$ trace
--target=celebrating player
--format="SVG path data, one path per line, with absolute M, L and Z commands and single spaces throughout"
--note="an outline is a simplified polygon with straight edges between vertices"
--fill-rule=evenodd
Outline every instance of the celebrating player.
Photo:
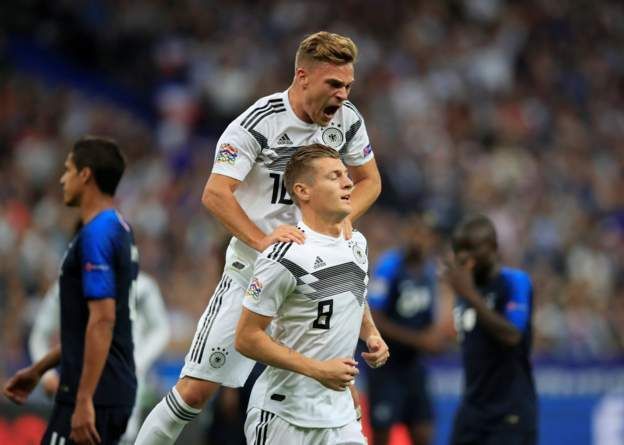
M 536 396 L 530 360 L 532 321 L 533 293 L 531 281 L 525 271 L 499 266 L 496 230 L 491 221 L 483 216 L 476 216 L 462 223 L 453 235 L 454 260 L 448 262 L 444 276 L 459 297 L 457 306 L 454 312 L 456 328 L 460 337 L 465 379 L 465 388 L 462 402 L 456 414 L 451 444 L 456 445 L 534 445 L 537 439 Z
M 364 317 L 368 276 L 367 245 L 362 233 L 354 232 L 351 240 L 345 239 L 342 221 L 351 213 L 351 192 L 353 184 L 336 150 L 316 144 L 300 149 L 291 159 L 286 167 L 285 183 L 290 195 L 301 209 L 302 221 L 298 226 L 307 235 L 304 245 L 291 242 L 280 243 L 266 249 L 256 260 L 253 278 L 247 290 L 236 336 L 236 348 L 246 356 L 269 365 L 255 383 L 249 403 L 245 430 L 248 443 L 283 443 L 364 444 L 365 440 L 356 417 L 348 389 L 358 372 L 353 356 L 358 337 L 380 350 L 379 354 L 364 354 L 372 368 L 384 364 L 389 354 L 376 328 Z M 265 332 L 272 321 L 273 339 Z
M 71 242 L 63 260 L 60 277 L 61 344 L 31 366 L 19 371 L 5 385 L 4 394 L 15 403 L 23 403 L 44 373 L 60 363 L 60 381 L 54 407 L 42 443 L 62 444 L 68 441 L 79 444 L 116 444 L 124 432 L 135 401 L 136 385 L 131 322 L 130 293 L 138 273 L 138 255 L 130 228 L 113 206 L 113 196 L 124 171 L 125 163 L 117 145 L 109 140 L 97 137 L 87 137 L 77 141 L 65 162 L 65 171 L 61 178 L 65 205 L 78 207 L 83 226 Z
M 293 225 L 298 219 L 298 213 L 284 185 L 283 172 L 289 158 L 303 146 L 315 143 L 327 145 L 341 155 L 354 183 L 351 199 L 351 212 L 343 221 L 345 236 L 351 237 L 351 223 L 365 212 L 380 193 L 380 179 L 363 119 L 355 107 L 347 99 L 352 87 L 357 49 L 351 39 L 337 34 L 318 32 L 305 38 L 300 44 L 296 55 L 294 79 L 288 90 L 262 98 L 229 125 L 218 142 L 213 170 L 206 184 L 202 202 L 234 236 L 226 252 L 226 263 L 222 277 L 210 302 L 201 318 L 178 382 L 149 415 L 139 433 L 137 444 L 173 444 L 184 426 L 198 414 L 206 402 L 220 386 L 239 387 L 243 385 L 253 366 L 253 361 L 237 352 L 233 346 L 235 330 L 241 311 L 243 296 L 251 279 L 251 272 L 257 255 L 275 242 L 303 243 L 306 235 Z M 369 311 L 364 315 L 372 322 Z

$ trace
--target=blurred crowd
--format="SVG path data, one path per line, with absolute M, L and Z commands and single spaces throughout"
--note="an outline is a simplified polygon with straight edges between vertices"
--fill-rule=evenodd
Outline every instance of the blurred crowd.
M 371 257 L 402 242 L 394 236 L 408 213 L 424 213 L 444 240 L 461 217 L 477 211 L 491 216 L 497 225 L 504 263 L 529 270 L 535 284 L 535 344 L 537 356 L 589 361 L 618 359 L 624 352 L 624 8 L 621 2 L 511 1 L 494 0 L 314 2 L 279 0 L 213 2 L 150 0 L 68 0 L 57 2 L 30 0 L 9 7 L 12 19 L 0 34 L 0 265 L 0 379 L 26 361 L 24 339 L 39 299 L 54 280 L 77 215 L 62 205 L 59 178 L 70 143 L 87 132 L 116 137 L 127 154 L 130 165 L 118 192 L 119 206 L 136 231 L 143 269 L 153 274 L 161 285 L 169 309 L 174 334 L 169 354 L 183 355 L 220 272 L 226 232 L 201 206 L 200 195 L 211 168 L 216 139 L 227 123 L 259 97 L 287 88 L 292 78 L 295 47 L 305 34 L 323 29 L 350 35 L 361 49 L 351 98 L 365 118 L 385 185 L 381 198 L 360 224 L 371 245 Z M 110 99 L 14 67 L 10 47 L 18 37 L 91 75 L 104 78 L 146 105 L 147 114 L 131 110 Z

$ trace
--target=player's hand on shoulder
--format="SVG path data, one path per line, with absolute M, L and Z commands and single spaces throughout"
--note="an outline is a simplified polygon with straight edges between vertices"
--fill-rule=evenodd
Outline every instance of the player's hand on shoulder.
M 5 385 L 3 389 L 3 393 L 8 399 L 17 404 L 23 404 L 26 400 L 39 381 L 40 377 L 33 367 L 28 367 L 20 370 L 12 377 L 9 380 Z
M 295 226 L 289 225 L 280 225 L 274 229 L 271 233 L 263 238 L 260 242 L 258 251 L 262 252 L 274 243 L 283 242 L 294 242 L 298 244 L 303 244 L 305 240 L 305 235 L 300 229 Z
M 337 358 L 318 362 L 318 367 L 315 373 L 314 378 L 325 387 L 337 391 L 344 391 L 349 385 L 353 384 L 355 377 L 359 372 L 356 361 L 350 358 Z
M 366 341 L 368 352 L 363 352 L 362 356 L 368 365 L 372 368 L 377 368 L 384 365 L 389 358 L 390 354 L 388 346 L 380 336 L 376 335 L 370 335 Z
M 80 445 L 93 445 L 101 443 L 101 439 L 97 431 L 95 424 L 95 411 L 92 399 L 86 399 L 82 400 L 77 400 L 76 405 L 71 420 L 71 429 L 70 440 Z

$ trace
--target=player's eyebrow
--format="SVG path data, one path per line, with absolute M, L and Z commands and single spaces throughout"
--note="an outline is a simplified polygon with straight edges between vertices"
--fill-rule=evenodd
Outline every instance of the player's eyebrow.
M 349 87 L 355 82 L 355 80 L 351 80 L 348 84 L 339 79 L 333 78 L 328 78 L 330 79 L 326 79 L 326 83 L 327 83 L 334 87 L 339 88 L 344 86 Z

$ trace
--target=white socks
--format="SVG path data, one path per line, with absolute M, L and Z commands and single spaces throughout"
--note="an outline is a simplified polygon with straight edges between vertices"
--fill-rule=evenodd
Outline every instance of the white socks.
M 171 391 L 158 403 L 146 418 L 138 434 L 135 445 L 173 445 L 181 432 L 188 422 L 194 419 L 201 411 L 186 404 L 174 386 Z

